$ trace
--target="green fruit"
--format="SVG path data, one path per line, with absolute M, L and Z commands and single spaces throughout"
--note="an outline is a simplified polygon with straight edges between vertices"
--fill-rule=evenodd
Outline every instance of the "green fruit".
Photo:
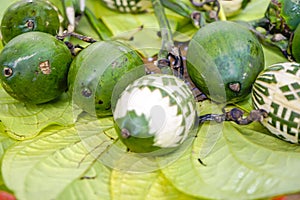
M 1 28 L 2 40 L 5 45 L 9 41 L 14 37 L 23 33 L 31 31 L 35 31 L 46 32 L 52 35 L 56 35 L 58 33 L 60 26 L 59 16 L 56 8 L 51 5 L 48 1 L 36 0 L 21 0 L 23 1 L 18 1 L 14 3 L 9 7 L 8 7 L 3 16 L 1 23 Z
M 291 45 L 292 53 L 293 58 L 298 62 L 300 62 L 300 25 L 298 25 L 298 26 L 294 32 Z
M 111 104 L 112 99 L 111 98 L 114 90 L 118 90 L 122 91 L 129 83 L 145 74 L 145 70 L 143 61 L 139 54 L 128 46 L 120 42 L 114 41 L 101 41 L 92 44 L 78 54 L 72 63 L 71 66 L 68 77 L 68 81 L 70 90 L 73 94 L 73 102 L 86 112 L 97 115 L 99 117 L 112 115 Z M 127 77 L 121 80 L 125 75 Z M 114 87 L 118 84 L 118 88 Z
M 279 63 L 268 67 L 259 74 L 253 86 L 252 99 L 255 109 L 263 109 L 268 113 L 268 117 L 263 120 L 262 124 L 273 134 L 284 140 L 294 143 L 300 143 L 300 109 L 299 105 L 300 99 L 300 65 L 297 63 L 285 62 L 287 63 Z
M 4 89 L 13 97 L 18 100 L 34 104 L 44 103 L 52 100 L 61 95 L 67 89 L 67 74 L 72 58 L 70 51 L 64 43 L 58 40 L 53 36 L 47 33 L 39 32 L 28 32 L 15 37 L 5 46 L 0 55 L 0 72 L 1 70 L 0 78 Z
M 212 100 L 221 103 L 225 102 L 230 103 L 242 100 L 250 94 L 252 85 L 256 77 L 264 68 L 264 56 L 262 48 L 256 37 L 246 28 L 236 23 L 227 21 L 220 21 L 211 23 L 200 29 L 198 31 L 193 37 L 188 46 L 187 59 L 187 70 L 190 77 L 197 87 Z
M 186 84 L 181 80 L 172 75 L 154 74 L 141 77 L 128 86 L 119 97 L 115 108 L 113 114 L 115 122 L 115 128 L 122 142 L 127 146 L 130 151 L 140 153 L 146 153 L 158 151 L 164 154 L 173 151 L 181 145 L 188 137 L 190 135 L 196 121 L 196 106 L 192 92 Z
M 300 22 L 300 4 L 299 0 L 279 0 L 280 12 L 280 18 L 281 16 L 284 20 L 286 24 L 291 30 L 295 30 L 298 25 Z M 282 23 L 281 21 L 280 23 Z M 279 20 L 278 21 L 279 23 Z
M 271 0 L 269 4 L 267 9 L 265 13 L 265 17 L 268 21 L 268 24 L 264 27 L 266 28 L 272 33 L 280 33 L 288 37 L 289 37 L 290 32 L 294 31 L 297 27 L 300 22 L 300 2 L 297 0 Z

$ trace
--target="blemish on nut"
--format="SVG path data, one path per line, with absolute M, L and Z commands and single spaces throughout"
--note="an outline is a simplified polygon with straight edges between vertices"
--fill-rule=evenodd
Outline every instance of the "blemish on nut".
M 119 62 L 117 61 L 115 61 L 111 64 L 112 68 L 117 68 L 119 66 Z
M 3 69 L 3 73 L 5 77 L 9 77 L 13 74 L 13 70 L 11 68 L 7 67 L 6 67 Z
M 30 19 L 26 21 L 26 27 L 31 30 L 33 30 L 35 25 L 33 20 L 30 20 Z
M 229 83 L 229 87 L 232 91 L 237 92 L 239 92 L 241 88 L 241 87 L 240 83 L 236 82 L 237 83 Z
M 43 74 L 50 74 L 51 72 L 51 68 L 49 60 L 47 60 L 45 61 L 40 63 L 39 66 L 39 67 Z
M 81 92 L 81 94 L 85 97 L 90 97 L 92 95 L 92 91 L 88 88 L 83 88 Z
M 122 137 L 126 139 L 130 137 L 131 135 L 129 131 L 127 129 L 123 128 L 121 131 L 121 133 Z

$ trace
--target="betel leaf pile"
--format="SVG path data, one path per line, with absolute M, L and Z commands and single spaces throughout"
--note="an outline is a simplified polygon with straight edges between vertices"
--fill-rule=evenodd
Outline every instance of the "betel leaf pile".
M 66 94 L 51 103 L 38 105 L 30 105 L 17 101 L 10 96 L 0 87 L 0 149 L 1 163 L 0 190 L 7 191 L 14 194 L 19 200 L 52 199 L 182 199 L 266 199 L 279 195 L 300 192 L 300 147 L 295 144 L 290 144 L 275 137 L 258 122 L 242 126 L 229 122 L 220 123 L 206 122 L 201 125 L 197 131 L 197 135 L 190 146 L 176 159 L 167 165 L 157 166 L 165 162 L 127 156 L 123 154 L 113 154 L 114 148 L 102 160 L 97 156 L 106 154 L 105 148 L 112 146 L 117 146 L 126 150 L 122 144 L 113 140 L 117 135 L 113 127 L 113 117 L 106 117 L 97 119 L 80 112 Z M 143 25 L 144 29 L 136 34 L 134 40 L 130 42 L 145 58 L 152 57 L 162 45 L 156 33 L 159 27 L 152 12 L 135 15 L 127 14 L 118 14 L 103 7 L 99 0 L 88 0 L 87 5 L 107 26 L 115 36 L 124 37 L 131 35 L 139 26 Z M 168 10 L 167 15 L 174 33 L 174 38 L 178 40 L 184 40 L 191 37 L 196 30 L 191 24 L 182 17 Z M 245 9 L 237 15 L 227 20 L 254 20 L 262 17 L 268 5 L 269 0 L 252 0 Z M 266 67 L 275 63 L 288 61 L 279 52 L 264 46 Z M 197 103 L 197 108 L 201 114 L 221 112 L 221 107 L 207 100 Z M 78 26 L 78 31 L 82 34 L 97 38 L 97 35 L 87 22 L 87 18 L 83 17 Z M 252 101 L 249 99 L 233 105 L 249 113 L 252 108 Z M 0 19 L 5 9 L 14 1 L 0 0 Z M 138 169 L 139 165 L 145 169 L 135 173 L 125 168 L 135 164 Z M 130 163 L 120 168 L 115 165 L 115 160 Z M 62 9 L 62 1 L 52 0 L 53 4 Z

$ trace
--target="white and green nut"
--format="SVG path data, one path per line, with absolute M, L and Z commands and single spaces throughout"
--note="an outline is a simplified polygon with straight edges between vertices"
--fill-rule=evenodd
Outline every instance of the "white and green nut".
M 118 11 L 124 13 L 137 13 L 145 11 L 145 9 L 151 7 L 151 1 L 145 0 L 101 0 L 103 4 L 104 5 L 109 8 L 115 11 Z
M 268 112 L 268 117 L 262 121 L 262 124 L 272 133 L 284 140 L 294 143 L 300 143 L 300 71 L 300 67 L 299 63 L 288 62 L 284 63 L 275 64 L 265 69 L 257 78 L 253 86 L 252 96 L 254 107 L 257 109 L 263 109 Z
M 193 94 L 187 85 L 181 80 L 172 75 L 152 74 L 141 77 L 128 86 L 119 97 L 113 114 L 115 122 L 115 126 L 121 140 L 128 148 L 130 151 L 140 153 L 146 153 L 155 151 L 161 149 L 165 149 L 169 152 L 175 149 L 186 140 L 194 126 L 196 117 L 196 107 Z

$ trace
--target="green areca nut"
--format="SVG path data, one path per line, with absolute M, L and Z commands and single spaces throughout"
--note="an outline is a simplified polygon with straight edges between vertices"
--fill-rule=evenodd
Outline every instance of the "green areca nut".
M 13 38 L 18 35 L 27 32 L 31 31 L 35 31 L 46 32 L 52 35 L 56 35 L 58 32 L 60 27 L 60 23 L 59 14 L 57 8 L 55 7 L 47 1 L 37 0 L 21 0 L 23 1 L 18 1 L 14 3 L 9 7 L 8 7 L 3 16 L 1 23 L 1 28 L 2 40 L 4 44 L 5 44 Z
M 18 100 L 34 104 L 44 103 L 52 100 L 60 96 L 67 88 L 67 74 L 72 60 L 72 56 L 69 49 L 64 43 L 48 33 L 38 32 L 28 32 L 17 36 L 11 40 L 3 49 L 0 55 L 0 78 L 4 89 L 13 97 Z

